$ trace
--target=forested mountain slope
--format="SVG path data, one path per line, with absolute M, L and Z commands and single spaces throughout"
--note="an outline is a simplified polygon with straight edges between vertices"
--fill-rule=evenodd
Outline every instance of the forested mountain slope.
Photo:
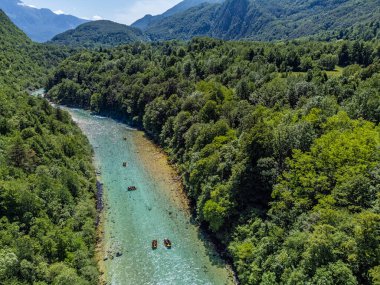
M 380 61 L 380 47 L 378 42 L 344 41 L 336 43 L 306 42 L 268 43 L 226 42 L 210 39 L 197 38 L 187 43 L 134 44 L 98 52 L 85 51 L 62 62 L 50 78 L 47 85 L 50 98 L 56 101 L 127 119 L 133 124 L 143 127 L 149 135 L 167 151 L 172 162 L 178 166 L 188 195 L 192 201 L 198 221 L 207 226 L 224 245 L 233 259 L 241 284 L 378 284 L 380 271 L 380 152 Z
M 348 40 L 364 40 L 369 41 L 374 39 L 379 40 L 380 38 L 380 19 L 378 19 L 362 24 L 363 23 L 358 23 L 348 28 L 344 28 L 333 31 L 327 31 L 319 33 L 314 39 L 323 40 L 339 40 L 343 39 Z
M 81 19 L 70 15 L 58 15 L 47 9 L 39 9 L 24 5 L 21 0 L 0 0 L 0 9 L 6 12 L 6 13 L 18 27 L 24 31 L 33 41 L 42 42 L 48 41 L 54 36 L 67 30 L 72 29 L 83 23 L 88 22 L 88 20 Z
M 147 41 L 148 39 L 141 30 L 121 24 L 110 21 L 102 20 L 83 24 L 75 29 L 67 31 L 54 37 L 50 42 L 54 44 L 65 45 L 73 47 L 79 47 L 92 48 L 101 46 L 104 47 L 111 47 L 138 41 Z
M 161 20 L 165 18 L 185 11 L 189 9 L 200 5 L 204 3 L 221 3 L 225 0 L 184 0 L 162 14 L 154 16 L 150 15 L 147 15 L 133 23 L 131 26 L 144 30 L 148 27 L 153 25 Z
M 155 39 L 189 39 L 195 36 L 210 36 L 223 39 L 244 39 L 269 41 L 283 39 L 292 39 L 305 36 L 317 35 L 321 33 L 344 30 L 359 24 L 364 25 L 372 21 L 378 20 L 380 16 L 380 0 L 299 0 L 295 1 L 287 0 L 280 1 L 274 0 L 227 0 L 220 4 L 203 4 L 148 24 L 144 29 Z M 199 26 L 202 21 L 202 28 L 197 30 Z
M 17 90 L 24 90 L 27 88 L 33 88 L 42 85 L 48 69 L 55 65 L 61 60 L 69 55 L 70 51 L 68 49 L 42 45 L 34 43 L 19 29 L 12 23 L 2 10 L 0 10 L 0 43 L 1 47 L 0 60 L 0 86 L 3 85 L 11 86 Z
M 359 39 L 369 40 L 378 38 L 378 30 L 380 14 L 380 0 L 301 0 L 295 1 L 285 0 L 281 1 L 273 0 L 228 0 L 224 1 L 214 0 L 207 1 L 197 0 L 189 0 L 180 3 L 161 15 L 155 16 L 148 15 L 136 22 L 130 27 L 108 21 L 97 21 L 84 24 L 75 29 L 63 33 L 55 37 L 52 42 L 63 45 L 89 47 L 103 46 L 108 47 L 136 41 L 148 41 L 182 39 L 188 40 L 196 36 L 206 36 L 230 40 L 238 39 L 268 41 L 301 38 L 310 38 L 314 40 Z
M 22 32 L 12 24 L 4 13 L 0 11 L 0 191 L 0 284 L 8 285 L 41 284 L 78 284 L 82 285 L 97 284 L 98 272 L 94 258 L 95 236 L 95 176 L 92 164 L 92 151 L 88 142 L 66 112 L 54 108 L 45 100 L 32 97 L 24 91 L 26 87 L 40 86 L 48 70 L 46 65 L 56 62 L 65 56 L 52 49 L 35 44 Z

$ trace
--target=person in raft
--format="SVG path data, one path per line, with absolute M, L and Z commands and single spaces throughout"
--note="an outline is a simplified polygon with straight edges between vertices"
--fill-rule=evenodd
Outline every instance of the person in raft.
M 171 248 L 171 243 L 169 239 L 167 238 L 164 239 L 164 244 L 167 248 Z

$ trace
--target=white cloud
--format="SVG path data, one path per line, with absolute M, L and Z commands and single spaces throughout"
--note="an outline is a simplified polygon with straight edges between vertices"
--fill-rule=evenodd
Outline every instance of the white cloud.
M 66 13 L 62 10 L 56 10 L 52 12 L 56 13 L 54 14 L 61 15 Z
M 33 8 L 37 8 L 37 7 L 33 5 L 29 5 L 22 2 L 18 2 L 17 5 L 27 7 Z
M 155 15 L 160 14 L 164 12 L 180 2 L 182 0 L 139 0 L 141 1 L 136 1 L 133 5 L 127 8 L 122 9 L 119 13 L 115 15 L 115 21 L 127 24 L 130 24 L 148 14 Z
M 104 18 L 98 15 L 94 15 L 92 18 L 92 20 L 96 20 L 94 21 L 99 20 L 103 20 Z

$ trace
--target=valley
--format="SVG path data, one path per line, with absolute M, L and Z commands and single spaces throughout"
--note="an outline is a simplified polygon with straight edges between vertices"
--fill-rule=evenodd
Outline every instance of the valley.
M 0 14 L 0 285 L 28 285 L 163 284 L 167 285 L 208 284 L 281 285 L 285 284 L 330 285 L 377 285 L 380 281 L 380 76 L 379 1 L 328 0 L 276 1 L 251 0 L 185 0 L 162 14 L 148 15 L 129 26 L 106 20 L 92 21 L 65 30 L 45 44 L 36 43 L 14 24 L 4 12 Z M 27 9 L 24 2 L 5 0 L 21 13 Z M 33 14 L 46 10 L 30 7 L 26 10 Z

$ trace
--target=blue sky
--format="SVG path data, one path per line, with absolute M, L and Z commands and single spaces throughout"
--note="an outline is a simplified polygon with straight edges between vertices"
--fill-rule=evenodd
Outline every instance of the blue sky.
M 142 17 L 147 14 L 153 14 L 151 15 L 159 14 L 165 11 L 181 1 L 182 0 L 21 0 L 24 4 L 33 6 L 39 8 L 48 8 L 58 13 L 71 14 L 82 18 L 93 19 L 106 19 L 115 21 L 120 23 L 129 24 Z

